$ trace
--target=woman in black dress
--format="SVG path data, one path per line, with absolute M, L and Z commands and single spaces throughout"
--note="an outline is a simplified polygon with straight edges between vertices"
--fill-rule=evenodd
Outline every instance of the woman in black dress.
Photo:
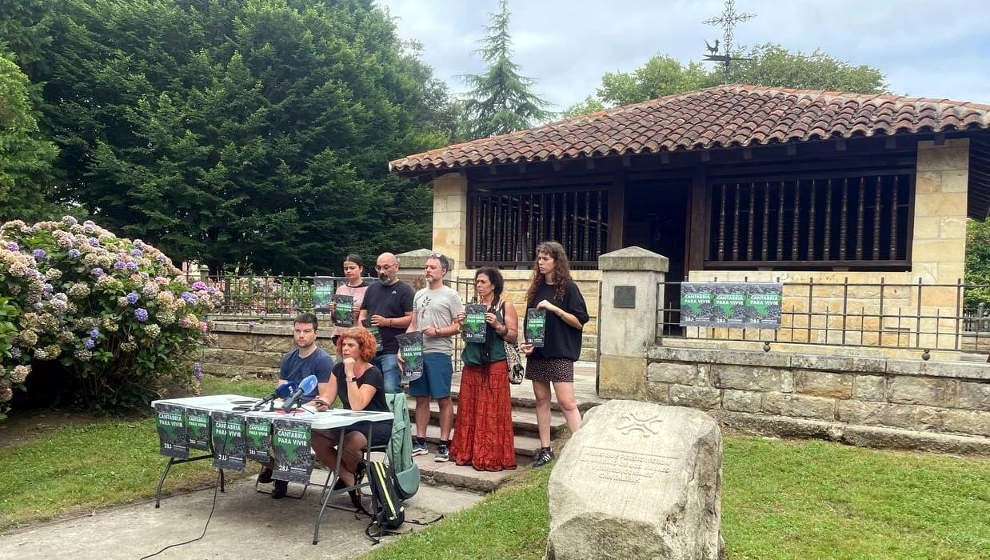
M 527 357 L 526 378 L 532 380 L 534 393 L 537 402 L 536 410 L 541 448 L 532 466 L 537 467 L 547 464 L 554 458 L 550 445 L 550 412 L 551 384 L 570 431 L 574 434 L 580 426 L 581 418 L 574 394 L 573 383 L 574 363 L 580 355 L 583 326 L 589 318 L 582 294 L 571 278 L 568 260 L 562 244 L 552 241 L 546 241 L 537 246 L 532 278 L 527 294 L 527 309 L 546 309 L 546 327 L 543 347 L 536 347 L 527 343 L 520 345 Z
M 326 390 L 311 402 L 320 411 L 326 411 L 339 396 L 344 409 L 389 412 L 385 398 L 384 377 L 380 370 L 369 362 L 375 356 L 376 340 L 366 329 L 358 327 L 342 330 L 337 341 L 337 351 L 344 359 L 333 368 Z M 355 473 L 363 456 L 362 450 L 367 446 L 367 423 L 362 422 L 345 428 L 339 483 L 337 487 L 354 486 L 356 479 Z M 336 461 L 339 433 L 335 430 L 312 430 L 311 445 L 320 461 L 326 466 L 332 468 Z M 392 421 L 372 423 L 372 446 L 386 444 L 391 436 Z

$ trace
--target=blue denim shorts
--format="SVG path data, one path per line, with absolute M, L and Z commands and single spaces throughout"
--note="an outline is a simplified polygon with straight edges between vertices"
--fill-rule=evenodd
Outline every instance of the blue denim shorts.
M 422 376 L 410 382 L 409 387 L 409 395 L 414 396 L 429 396 L 435 399 L 448 397 L 450 393 L 453 370 L 451 356 L 443 353 L 423 353 L 423 360 L 424 371 Z

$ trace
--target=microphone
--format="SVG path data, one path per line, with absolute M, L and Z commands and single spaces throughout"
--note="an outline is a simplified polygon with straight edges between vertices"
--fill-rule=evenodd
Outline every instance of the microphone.
M 302 380 L 299 385 L 288 400 L 285 401 L 282 407 L 282 410 L 287 412 L 295 405 L 297 405 L 303 396 L 311 394 L 317 389 L 318 381 L 315 375 L 310 375 Z
M 259 402 L 254 405 L 253 410 L 260 410 L 265 404 L 280 398 L 284 399 L 292 394 L 297 388 L 296 382 L 289 381 L 289 382 L 281 384 L 273 391 Z

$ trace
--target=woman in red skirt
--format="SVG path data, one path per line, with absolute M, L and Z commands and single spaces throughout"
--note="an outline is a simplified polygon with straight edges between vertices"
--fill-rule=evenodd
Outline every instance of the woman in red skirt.
M 478 471 L 496 471 L 516 468 L 508 369 L 503 341 L 516 342 L 518 319 L 513 305 L 501 298 L 504 285 L 503 277 L 496 268 L 484 267 L 475 271 L 476 303 L 488 305 L 486 339 L 484 343 L 466 343 L 462 355 L 463 364 L 453 441 L 450 450 L 451 459 L 459 465 L 471 465 Z M 458 322 L 462 322 L 465 316 L 462 312 L 458 317 Z

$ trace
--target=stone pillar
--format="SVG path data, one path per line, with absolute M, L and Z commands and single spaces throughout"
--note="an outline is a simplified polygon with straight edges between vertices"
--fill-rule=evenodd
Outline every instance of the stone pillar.
M 416 290 L 425 287 L 424 272 L 425 265 L 428 255 L 437 252 L 443 253 L 443 251 L 432 251 L 428 249 L 419 249 L 395 255 L 400 264 L 399 279 L 409 284 Z M 454 277 L 451 271 L 455 270 L 457 261 L 445 253 L 443 254 L 448 257 L 450 267 L 445 278 L 450 279 Z
M 454 261 L 463 265 L 466 261 L 466 225 L 467 203 L 467 179 L 463 173 L 449 173 L 436 178 L 433 182 L 433 220 L 432 243 L 434 250 L 444 254 Z
M 966 230 L 969 151 L 969 139 L 949 139 L 942 145 L 937 145 L 932 141 L 922 141 L 918 143 L 915 191 L 914 228 L 912 242 L 912 274 L 916 280 L 919 276 L 926 283 L 953 284 L 964 275 Z
M 662 301 L 662 287 L 658 288 L 658 283 L 663 282 L 670 265 L 666 257 L 638 247 L 628 247 L 599 256 L 601 287 L 600 310 L 598 329 L 599 339 L 598 371 L 600 396 L 611 398 L 640 399 L 645 398 L 648 349 L 655 344 L 658 301 Z

